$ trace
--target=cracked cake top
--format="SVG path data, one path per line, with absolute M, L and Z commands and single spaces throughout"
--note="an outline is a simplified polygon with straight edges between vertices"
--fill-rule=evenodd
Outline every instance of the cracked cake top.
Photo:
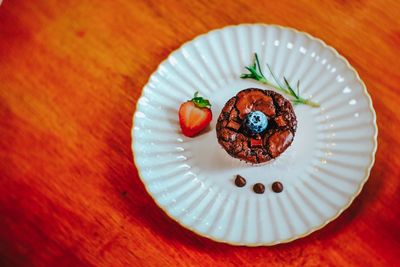
M 265 90 L 254 88 L 249 88 L 241 91 L 235 96 L 230 99 L 224 106 L 218 119 L 216 128 L 218 141 L 225 150 L 233 157 L 255 164 L 266 162 L 277 157 L 287 149 L 292 143 L 297 127 L 297 120 L 291 103 L 280 94 L 270 90 Z

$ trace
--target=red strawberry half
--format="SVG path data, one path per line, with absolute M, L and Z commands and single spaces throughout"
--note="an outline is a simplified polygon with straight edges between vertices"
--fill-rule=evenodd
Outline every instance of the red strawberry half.
M 199 133 L 208 126 L 212 119 L 211 105 L 208 100 L 198 96 L 198 92 L 194 93 L 194 98 L 182 104 L 181 105 L 179 111 L 179 120 L 182 132 L 185 136 L 192 137 Z

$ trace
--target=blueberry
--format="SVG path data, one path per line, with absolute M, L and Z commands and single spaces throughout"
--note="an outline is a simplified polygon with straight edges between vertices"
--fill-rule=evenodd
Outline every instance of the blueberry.
M 268 120 L 266 115 L 262 112 L 258 111 L 253 111 L 255 112 L 250 112 L 245 119 L 244 123 L 247 128 L 251 133 L 256 134 L 263 132 L 267 127 L 268 125 Z

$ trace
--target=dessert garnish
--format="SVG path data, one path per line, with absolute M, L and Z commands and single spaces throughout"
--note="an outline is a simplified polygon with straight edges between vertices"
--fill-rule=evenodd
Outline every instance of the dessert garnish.
M 296 91 L 293 88 L 288 81 L 286 77 L 283 77 L 284 84 L 281 83 L 277 77 L 272 71 L 268 63 L 267 65 L 268 69 L 275 84 L 273 83 L 265 77 L 261 69 L 257 53 L 254 53 L 254 59 L 253 64 L 245 67 L 250 73 L 241 74 L 241 79 L 253 79 L 261 83 L 272 87 L 285 94 L 290 97 L 291 102 L 295 105 L 299 104 L 303 104 L 308 105 L 312 107 L 318 107 L 321 105 L 310 100 L 304 98 L 299 95 L 300 80 L 297 82 Z
M 262 132 L 266 129 L 268 125 L 268 121 L 267 117 L 263 112 L 259 111 L 254 111 L 249 113 L 246 117 L 244 121 L 246 128 L 253 134 L 257 134 Z
M 209 100 L 203 98 L 198 95 L 198 92 L 196 92 L 193 98 L 181 104 L 179 111 L 179 120 L 182 132 L 185 136 L 192 137 L 200 133 L 204 129 L 208 126 L 212 119 L 212 113 L 210 108 L 211 106 Z
M 237 175 L 235 181 L 235 185 L 239 187 L 242 187 L 246 185 L 246 179 L 243 177 L 239 175 Z
M 254 192 L 258 194 L 263 194 L 265 190 L 265 186 L 261 183 L 256 183 L 255 185 L 254 183 L 253 190 Z
M 250 146 L 253 148 L 261 147 L 263 146 L 263 142 L 262 139 L 258 139 L 252 138 L 250 140 Z
M 273 182 L 271 187 L 273 192 L 278 193 L 282 192 L 283 191 L 283 187 L 282 183 L 278 182 L 280 181 L 276 181 L 274 182 Z

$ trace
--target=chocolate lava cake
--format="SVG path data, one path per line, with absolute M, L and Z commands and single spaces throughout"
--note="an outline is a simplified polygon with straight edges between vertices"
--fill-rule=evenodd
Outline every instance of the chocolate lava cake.
M 233 157 L 254 164 L 263 163 L 277 157 L 287 149 L 292 143 L 297 127 L 297 120 L 291 103 L 280 94 L 270 90 L 265 90 L 254 88 L 249 88 L 241 91 L 227 102 L 223 108 L 217 122 L 216 128 L 218 141 L 223 148 Z

